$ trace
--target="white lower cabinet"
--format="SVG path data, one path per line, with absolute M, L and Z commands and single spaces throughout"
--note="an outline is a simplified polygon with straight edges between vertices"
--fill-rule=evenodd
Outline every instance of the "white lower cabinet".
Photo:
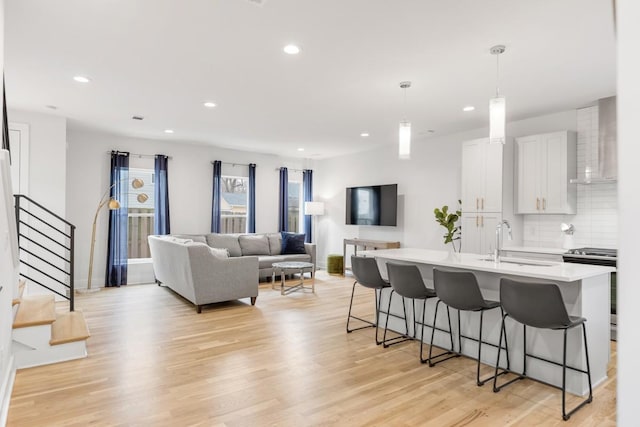
M 502 217 L 502 213 L 486 213 L 471 213 L 467 214 L 463 213 L 462 217 L 461 244 L 461 252 L 469 253 L 486 254 L 492 253 L 495 247 L 495 233 L 497 225 L 501 222 Z

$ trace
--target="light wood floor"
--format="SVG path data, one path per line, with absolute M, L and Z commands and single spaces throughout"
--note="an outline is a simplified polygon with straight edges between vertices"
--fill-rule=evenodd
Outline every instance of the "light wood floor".
M 594 402 L 574 415 L 568 423 L 560 419 L 560 391 L 529 381 L 521 381 L 495 394 L 489 386 L 475 386 L 475 362 L 466 358 L 453 359 L 431 368 L 418 362 L 418 343 L 408 342 L 387 349 L 374 345 L 372 328 L 345 334 L 345 322 L 352 281 L 318 272 L 315 294 L 294 293 L 285 297 L 263 284 L 255 308 L 244 300 L 205 307 L 202 313 L 167 289 L 153 285 L 131 286 L 78 296 L 77 305 L 84 311 L 92 336 L 88 342 L 89 358 L 49 366 L 20 370 L 17 374 L 7 422 L 11 426 L 93 425 L 144 426 L 251 426 L 274 425 L 286 426 L 367 425 L 394 426 L 615 426 L 615 344 L 609 371 L 609 380 L 595 389 Z M 357 312 L 362 315 L 373 314 L 373 298 L 367 289 L 357 288 Z

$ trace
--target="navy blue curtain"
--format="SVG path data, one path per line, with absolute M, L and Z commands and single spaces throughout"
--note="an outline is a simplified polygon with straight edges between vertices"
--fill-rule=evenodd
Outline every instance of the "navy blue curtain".
M 256 181 L 255 176 L 256 168 L 256 164 L 251 163 L 249 166 L 249 185 L 248 189 L 249 193 L 248 198 L 248 205 L 247 232 L 251 233 L 255 233 L 256 212 L 255 197 L 255 185 Z
M 279 204 L 278 231 L 288 231 L 288 171 L 286 167 L 281 167 L 280 170 L 279 193 Z
M 9 151 L 9 159 L 11 162 L 10 147 L 9 135 L 8 124 L 9 126 L 7 115 L 6 92 L 6 87 L 4 81 L 4 74 L 3 76 L 3 101 L 2 124 L 2 149 Z
M 213 162 L 213 183 L 212 206 L 211 233 L 220 233 L 221 229 L 221 193 L 222 171 L 222 162 L 218 160 Z
M 167 167 L 168 163 L 168 156 L 159 154 L 155 156 L 155 165 L 154 169 L 155 173 L 154 202 L 155 215 L 154 228 L 154 234 L 159 235 L 163 235 L 170 234 L 170 216 L 169 205 L 168 182 L 168 171 Z
M 119 209 L 109 210 L 108 255 L 107 253 L 106 284 L 107 287 L 117 287 L 127 284 L 128 240 L 128 201 L 129 153 L 123 152 L 112 151 L 111 156 L 110 197 L 118 201 L 120 205 Z
M 313 201 L 312 178 L 312 170 L 303 170 L 303 198 L 304 202 L 308 202 Z M 304 215 L 304 231 L 306 235 L 304 240 L 308 243 L 311 243 L 312 233 L 312 215 Z M 304 203 L 303 206 L 304 209 Z

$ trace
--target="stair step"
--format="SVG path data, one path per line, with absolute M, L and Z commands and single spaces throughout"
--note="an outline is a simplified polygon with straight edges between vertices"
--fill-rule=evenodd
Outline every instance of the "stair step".
M 56 319 L 54 296 L 52 295 L 29 295 L 21 298 L 20 304 L 13 324 L 13 328 L 20 328 L 32 326 L 52 324 Z
M 24 292 L 26 285 L 26 281 L 25 279 L 21 279 L 19 280 L 18 297 L 14 299 L 13 298 L 12 305 L 16 305 L 19 304 Z
M 82 312 L 78 311 L 72 312 L 58 313 L 55 321 L 52 325 L 52 329 L 50 345 L 56 345 L 85 340 L 90 337 L 90 333 Z

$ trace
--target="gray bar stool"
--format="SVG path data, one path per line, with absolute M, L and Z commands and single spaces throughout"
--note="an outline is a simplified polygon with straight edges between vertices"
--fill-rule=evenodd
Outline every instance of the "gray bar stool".
M 505 313 L 503 317 L 500 341 L 501 343 L 506 318 L 510 317 L 523 325 L 523 374 L 508 371 L 519 376 L 497 387 L 497 378 L 498 366 L 496 366 L 493 390 L 497 392 L 506 386 L 516 381 L 526 378 L 526 359 L 530 357 L 562 367 L 562 416 L 565 421 L 569 419 L 572 414 L 593 400 L 592 388 L 587 341 L 585 318 L 568 315 L 559 287 L 552 283 L 539 283 L 523 282 L 502 278 L 500 284 L 500 295 L 501 303 Z M 549 360 L 526 353 L 526 326 L 544 329 L 560 330 L 564 332 L 562 363 Z M 589 387 L 589 396 L 567 414 L 566 410 L 566 369 L 570 369 L 587 375 Z M 583 333 L 587 371 L 568 366 L 566 362 L 567 330 L 581 325 Z M 500 349 L 497 356 L 499 361 Z
M 447 271 L 434 268 L 433 273 L 435 291 L 439 299 L 435 309 L 434 320 L 437 315 L 438 306 L 440 302 L 444 303 L 447 307 L 447 311 L 450 307 L 458 310 L 458 352 L 461 353 L 461 348 L 462 338 L 473 340 L 478 342 L 478 348 L 476 381 L 478 386 L 482 386 L 488 381 L 494 378 L 494 375 L 481 381 L 480 376 L 481 355 L 482 343 L 496 347 L 498 346 L 482 340 L 483 315 L 485 311 L 493 309 L 500 308 L 500 303 L 496 301 L 485 300 L 482 295 L 476 278 L 474 274 L 470 272 Z M 461 329 L 460 314 L 461 311 L 465 311 L 480 312 L 480 317 L 478 339 L 462 335 Z M 509 368 L 508 349 L 506 355 L 507 371 Z M 432 332 L 431 347 L 433 344 L 433 334 Z M 506 338 L 505 334 L 505 349 L 507 349 Z
M 404 299 L 409 297 L 412 301 L 414 329 L 413 338 L 409 334 L 408 323 L 405 309 L 405 317 L 406 333 L 398 338 L 403 338 L 403 341 L 416 339 L 416 324 L 418 323 L 416 317 L 415 300 L 423 300 L 422 320 L 421 325 L 431 327 L 433 332 L 436 329 L 435 320 L 433 325 L 425 325 L 426 303 L 428 299 L 437 297 L 436 292 L 426 286 L 424 282 L 417 266 L 413 265 L 404 265 L 391 263 L 387 263 L 387 268 L 392 289 L 389 299 L 389 306 L 388 311 L 390 311 L 391 303 L 394 292 L 401 296 L 404 304 Z M 423 359 L 424 329 L 421 330 L 420 345 L 420 359 L 421 363 L 428 363 L 431 367 L 434 360 L 448 355 L 449 357 L 438 360 L 440 361 L 459 356 L 453 352 L 454 349 L 453 336 L 451 332 L 451 322 L 449 316 L 449 330 L 438 329 L 449 334 L 451 341 L 451 350 L 432 356 L 432 350 L 429 351 L 429 358 Z M 385 326 L 385 338 L 388 326 L 388 316 Z
M 378 332 L 379 318 L 381 311 L 382 290 L 387 289 L 391 289 L 389 282 L 383 279 L 380 274 L 377 262 L 375 258 L 352 255 L 351 260 L 351 267 L 355 280 L 353 285 L 348 315 L 346 329 L 347 333 L 366 328 L 375 327 L 376 331 L 375 340 L 377 345 L 383 344 L 384 340 L 380 341 L 378 337 Z M 376 313 L 374 322 L 369 321 L 356 316 L 352 315 L 352 307 L 356 284 L 359 284 L 375 291 L 374 296 Z M 350 321 L 353 318 L 368 325 L 350 329 Z M 389 315 L 388 312 L 381 312 Z M 406 316 L 406 307 L 405 309 L 405 318 Z

